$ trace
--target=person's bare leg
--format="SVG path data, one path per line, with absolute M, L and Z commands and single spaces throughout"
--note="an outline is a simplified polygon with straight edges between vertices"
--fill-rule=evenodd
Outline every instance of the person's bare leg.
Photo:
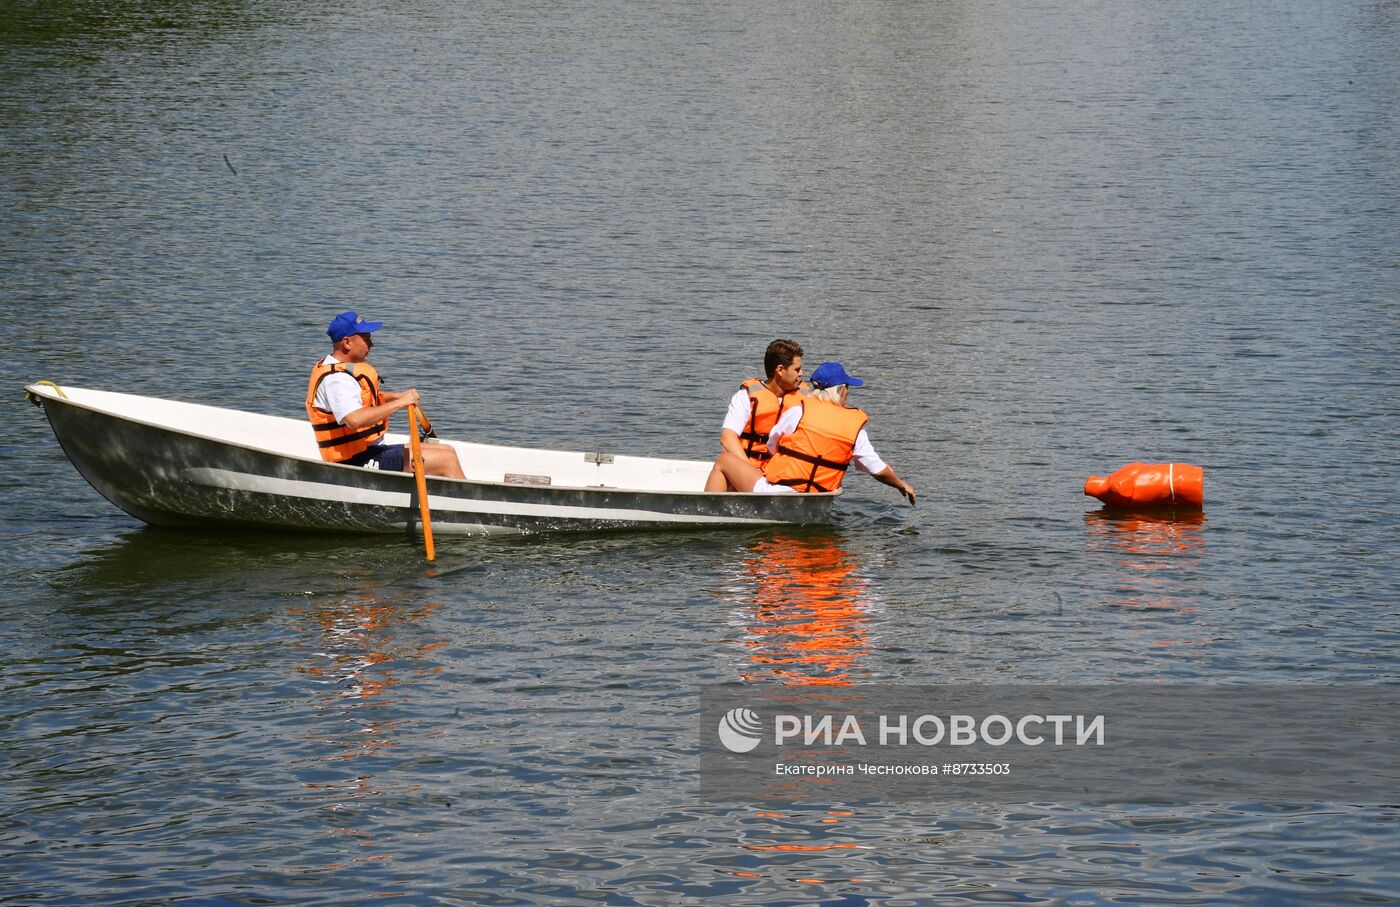
M 720 454 L 716 462 L 716 467 L 723 475 L 730 491 L 752 492 L 757 480 L 764 475 L 745 458 L 726 451 Z
M 456 478 L 460 479 L 465 477 L 455 449 L 445 444 L 423 444 L 421 449 L 424 460 L 425 473 L 429 475 Z M 406 457 L 406 464 L 407 471 L 412 471 L 412 464 L 408 462 Z
M 730 490 L 729 485 L 720 468 L 717 460 L 713 466 L 707 478 L 704 490 L 707 492 L 725 492 Z

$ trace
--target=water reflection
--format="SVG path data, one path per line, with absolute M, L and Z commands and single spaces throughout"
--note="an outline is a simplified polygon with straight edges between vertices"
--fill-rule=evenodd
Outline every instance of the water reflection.
M 1182 600 L 1183 586 L 1178 568 L 1194 565 L 1205 551 L 1204 514 L 1200 511 L 1121 512 L 1102 509 L 1085 513 L 1086 541 L 1090 555 L 1105 554 L 1113 567 L 1112 577 L 1117 585 L 1116 605 L 1129 608 L 1191 610 Z
M 398 745 L 407 724 L 411 697 L 397 689 L 406 682 L 441 671 L 428 657 L 447 643 L 426 630 L 441 603 L 416 598 L 417 592 L 396 590 L 379 578 L 366 578 L 358 592 L 338 595 L 313 607 L 290 609 L 295 629 L 303 634 L 297 647 L 305 651 L 305 660 L 295 670 L 319 685 L 320 691 L 309 709 L 313 728 L 307 738 L 315 743 L 322 763 L 360 762 L 352 777 L 337 777 L 327 782 L 307 782 L 308 788 L 333 791 L 336 799 L 379 795 L 385 792 L 376 782 L 373 758 Z
M 406 573 L 394 550 L 385 548 L 366 552 L 362 539 L 341 536 L 203 529 L 199 531 L 143 526 L 87 549 L 62 552 L 44 578 L 55 588 L 93 593 L 105 597 L 140 595 L 143 600 L 169 593 L 191 600 L 243 606 L 250 601 L 272 597 L 309 595 L 313 591 L 339 590 L 352 594 L 362 581 L 356 576 L 347 576 L 342 564 L 355 563 L 364 571 Z
M 860 574 L 860 563 L 832 531 L 808 533 L 782 532 L 762 536 L 748 544 L 734 573 L 735 581 L 728 590 L 730 599 L 742 606 L 747 659 L 739 673 L 746 682 L 778 682 L 785 685 L 846 686 L 869 675 L 861 663 L 871 646 L 868 624 L 873 609 L 870 582 Z

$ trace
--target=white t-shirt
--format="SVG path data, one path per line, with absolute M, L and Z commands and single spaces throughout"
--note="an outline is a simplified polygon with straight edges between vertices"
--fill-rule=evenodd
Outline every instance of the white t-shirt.
M 343 372 L 335 372 L 326 376 L 320 383 L 313 401 L 314 405 L 321 410 L 332 412 L 338 422 L 343 423 L 346 416 L 362 408 L 361 385 L 355 378 Z M 332 364 L 338 362 L 334 356 L 328 355 L 323 359 L 321 364 Z
M 878 455 L 871 444 L 863 427 L 856 438 L 853 454 L 853 460 L 861 471 L 874 475 L 884 470 L 888 466 Z M 786 434 L 792 433 L 796 428 L 803 412 L 803 406 L 799 405 L 792 409 L 785 410 L 774 427 L 770 432 L 768 446 L 770 451 L 776 453 L 779 439 Z
M 751 414 L 750 395 L 748 389 L 741 387 L 731 398 L 722 428 L 731 430 L 737 434 L 742 434 L 747 427 Z
M 748 389 L 741 387 L 731 398 L 722 427 L 741 435 L 747 429 L 752 413 L 751 395 Z M 786 407 L 783 412 L 787 412 Z

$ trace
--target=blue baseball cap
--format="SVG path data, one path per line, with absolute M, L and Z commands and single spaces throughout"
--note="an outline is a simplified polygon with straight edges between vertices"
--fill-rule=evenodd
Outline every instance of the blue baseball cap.
M 337 341 L 351 335 L 365 333 L 370 333 L 381 328 L 384 323 L 377 321 L 368 321 L 353 311 L 347 311 L 336 316 L 329 325 L 327 333 L 332 341 Z
M 848 375 L 841 363 L 837 362 L 823 362 L 810 376 L 811 385 L 819 389 L 823 389 L 845 384 L 854 387 L 859 387 L 865 383 L 862 379 Z

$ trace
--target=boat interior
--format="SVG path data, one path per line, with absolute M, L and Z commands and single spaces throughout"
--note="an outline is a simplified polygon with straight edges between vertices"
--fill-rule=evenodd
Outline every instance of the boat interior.
M 443 439 L 428 443 L 445 443 L 456 449 L 468 481 L 562 487 L 604 487 L 630 490 L 702 493 L 711 466 L 709 462 L 614 455 L 600 452 L 568 451 L 488 445 Z M 144 396 L 64 386 L 61 395 L 55 385 L 30 385 L 29 392 L 48 399 L 62 398 L 75 405 L 125 419 L 199 437 L 291 457 L 322 461 L 309 424 L 301 420 Z M 385 444 L 409 443 L 407 434 L 386 434 Z

